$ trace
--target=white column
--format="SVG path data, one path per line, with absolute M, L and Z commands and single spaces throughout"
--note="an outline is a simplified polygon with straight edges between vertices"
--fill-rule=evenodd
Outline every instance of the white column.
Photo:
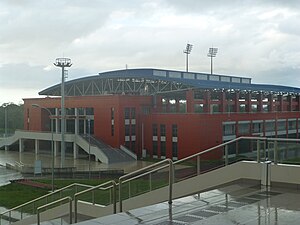
M 78 146 L 74 141 L 73 143 L 73 158 L 76 159 L 78 158 Z
M 57 155 L 59 143 L 60 142 L 54 141 L 54 154 L 55 158 Z
M 79 121 L 78 108 L 75 108 L 75 134 L 79 134 Z
M 19 141 L 19 151 L 20 153 L 24 151 L 24 143 L 22 138 L 20 138 Z
M 37 139 L 35 139 L 35 153 L 36 155 L 39 154 L 39 140 Z

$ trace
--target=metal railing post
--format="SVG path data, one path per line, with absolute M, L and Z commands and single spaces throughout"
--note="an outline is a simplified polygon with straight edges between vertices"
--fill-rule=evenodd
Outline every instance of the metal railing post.
M 170 159 L 169 164 L 169 199 L 168 203 L 171 204 L 172 204 L 172 200 L 173 192 L 172 194 L 173 188 L 173 178 L 174 174 L 173 163 Z
M 69 215 L 70 217 L 69 216 L 70 219 L 69 221 L 71 225 L 72 223 L 72 200 L 73 199 L 69 200 Z
M 128 185 L 128 195 L 130 199 L 131 197 L 131 182 L 129 180 Z
M 37 216 L 37 225 L 40 225 L 40 213 L 38 211 Z
M 95 194 L 94 196 L 94 189 L 92 192 L 92 203 L 95 204 L 95 196 L 94 198 Z
M 152 191 L 152 173 L 149 173 L 149 190 Z
M 267 139 L 265 139 L 263 145 L 264 143 L 264 159 L 266 159 L 266 153 L 267 143 Z
M 277 164 L 278 162 L 278 152 L 277 149 L 278 151 L 277 145 L 277 141 L 274 141 L 274 164 Z
M 257 162 L 260 163 L 260 140 L 257 140 Z
M 121 194 L 122 186 L 122 182 L 119 178 L 119 212 L 122 212 L 122 192 Z
M 198 154 L 197 159 L 197 175 L 200 175 L 200 171 L 201 173 L 200 168 L 200 157 Z
M 225 145 L 225 166 L 229 165 L 228 164 L 228 145 Z
M 117 210 L 116 209 L 117 200 L 116 199 L 116 182 L 115 181 L 111 182 L 113 183 L 113 212 L 115 215 Z
M 77 223 L 77 212 L 78 210 L 77 205 L 77 200 L 78 202 L 77 197 L 78 196 L 74 196 L 74 222 Z

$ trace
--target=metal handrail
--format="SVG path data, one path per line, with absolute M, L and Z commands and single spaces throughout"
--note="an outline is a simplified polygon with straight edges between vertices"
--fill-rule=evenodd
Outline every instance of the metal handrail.
M 107 189 L 113 188 L 113 193 L 112 197 L 113 201 L 113 212 L 115 215 L 116 211 L 116 187 L 117 185 L 115 181 L 113 180 L 106 182 L 99 185 L 93 187 L 89 189 L 79 192 L 74 195 L 74 207 L 75 223 L 77 223 L 78 207 L 78 196 L 86 193 L 91 192 L 98 189 L 105 190 L 109 190 Z M 112 184 L 112 185 L 105 188 L 101 188 L 104 186 L 109 185 L 107 184 Z M 93 203 L 94 205 L 94 202 Z
M 210 148 L 208 149 L 195 154 L 182 159 L 176 161 L 174 164 L 177 164 L 190 159 L 197 157 L 198 155 L 200 156 L 206 153 L 221 147 L 223 147 L 227 145 L 238 141 L 243 139 L 250 140 L 266 140 L 269 138 L 263 137 L 239 137 L 237 138 L 224 143 L 218 145 Z
M 59 199 L 55 201 L 39 207 L 37 209 L 37 225 L 40 225 L 40 211 L 45 208 L 49 208 L 48 207 L 58 203 L 62 202 L 66 200 L 68 200 L 69 204 L 69 214 L 70 224 L 72 224 L 72 198 L 70 196 L 66 196 L 68 197 L 65 197 L 61 199 Z
M 37 198 L 30 201 L 22 204 L 11 209 L 5 211 L 1 213 L 0 214 L 0 220 L 2 216 L 8 213 L 9 214 L 9 218 L 11 218 L 11 212 L 14 211 L 18 210 L 18 209 L 22 208 L 31 204 L 33 204 L 38 201 L 49 197 L 53 195 L 61 192 L 65 190 L 73 187 L 74 186 L 86 187 L 89 188 L 94 186 L 82 184 L 76 183 L 74 183 L 57 190 L 55 190 L 55 191 Z M 21 209 L 21 220 L 23 217 L 23 213 Z
M 228 165 L 228 145 L 237 142 L 241 140 L 257 140 L 257 162 L 260 162 L 260 141 L 263 141 L 264 145 L 264 154 L 266 157 L 266 145 L 267 141 L 275 141 L 274 148 L 274 162 L 277 163 L 277 145 L 276 141 L 300 142 L 300 139 L 269 138 L 267 137 L 244 137 L 242 136 L 237 138 L 218 145 L 185 158 L 178 160 L 174 162 L 170 159 L 166 159 L 128 174 L 121 176 L 118 184 L 113 180 L 97 186 L 84 185 L 75 183 L 67 186 L 54 192 L 41 197 L 6 211 L 0 214 L 0 219 L 3 214 L 9 213 L 13 210 L 23 207 L 27 205 L 35 202 L 41 199 L 63 190 L 71 187 L 75 185 L 89 187 L 89 189 L 79 192 L 74 195 L 75 201 L 75 217 L 77 221 L 77 203 L 78 199 L 77 196 L 84 193 L 90 192 L 96 189 L 100 189 L 105 190 L 111 188 L 112 186 L 105 188 L 101 188 L 111 182 L 113 185 L 113 187 L 116 191 L 116 186 L 119 185 L 119 204 L 120 212 L 122 212 L 122 184 L 126 183 L 139 178 L 146 175 L 151 174 L 162 169 L 169 167 L 169 204 L 173 203 L 172 202 L 172 184 L 173 186 L 175 172 L 173 166 L 191 159 L 197 157 L 197 175 L 201 174 L 200 173 L 200 157 L 205 154 L 209 152 L 213 151 L 219 148 L 226 147 L 224 148 L 225 162 L 225 166 Z M 114 192 L 113 196 L 114 210 L 114 214 L 116 210 L 116 195 Z M 166 163 L 170 165 L 162 165 Z
M 119 211 L 122 212 L 122 183 L 125 183 L 127 178 L 127 180 L 131 179 L 132 180 L 131 178 L 136 179 L 136 177 L 140 177 L 140 175 L 144 175 L 149 173 L 150 171 L 146 171 L 148 170 L 152 168 L 154 168 L 160 165 L 167 163 L 169 164 L 169 198 L 168 203 L 171 204 L 172 202 L 172 195 L 173 177 L 173 161 L 170 159 L 166 159 L 162 161 L 161 161 L 138 170 L 128 174 L 124 175 L 119 178 Z M 147 172 L 143 173 L 145 171 Z

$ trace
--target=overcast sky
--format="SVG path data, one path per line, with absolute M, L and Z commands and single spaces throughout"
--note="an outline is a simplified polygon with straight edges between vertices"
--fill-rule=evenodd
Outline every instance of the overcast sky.
M 61 81 L 60 69 L 53 65 L 55 58 L 64 56 L 72 59 L 73 66 L 69 70 L 68 80 L 112 70 L 128 68 L 157 68 L 179 70 L 185 70 L 185 57 L 183 50 L 188 42 L 194 45 L 190 57 L 190 71 L 201 72 L 210 72 L 210 62 L 207 56 L 208 48 L 212 46 L 220 48 L 214 63 L 214 73 L 252 77 L 252 83 L 267 83 L 300 87 L 300 0 L 281 1 L 277 0 L 216 0 L 212 1 L 196 0 L 53 0 L 0 0 L 0 104 L 7 102 L 22 103 L 22 98 L 38 97 L 38 92 Z

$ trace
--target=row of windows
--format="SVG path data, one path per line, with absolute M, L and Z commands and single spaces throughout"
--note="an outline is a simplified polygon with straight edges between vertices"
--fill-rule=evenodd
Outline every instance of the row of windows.
M 187 72 L 169 71 L 157 70 L 153 70 L 153 75 L 156 76 L 162 77 L 179 78 L 192 79 L 203 80 L 220 81 L 224 82 L 241 83 L 245 83 L 250 84 L 251 82 L 251 78 L 238 77 L 219 75 L 205 74 L 193 73 Z
M 276 128 L 276 124 L 275 120 L 255 121 L 249 122 L 251 121 L 241 121 L 237 122 L 237 125 L 234 121 L 234 123 L 223 124 L 223 136 L 234 135 L 236 134 L 236 127 L 238 130 L 238 134 L 240 135 L 254 133 L 270 132 L 274 132 L 275 130 L 280 131 L 293 130 L 297 129 L 297 125 L 298 125 L 298 129 L 300 129 L 300 120 L 298 120 L 298 124 L 296 119 L 292 119 L 284 120 L 286 119 L 277 120 L 277 130 Z
M 135 120 L 136 116 L 136 112 L 135 108 L 131 108 L 127 107 L 124 110 L 124 115 L 125 133 L 125 137 L 131 136 L 135 136 L 136 134 L 136 127 L 135 122 L 133 125 L 132 121 Z M 130 139 L 130 141 L 125 141 L 125 146 L 132 151 L 135 152 L 136 148 L 136 144 L 135 141 Z M 129 123 L 126 123 L 126 121 L 129 121 Z
M 160 149 L 158 149 L 158 141 L 153 141 L 152 146 L 153 147 L 152 151 L 153 155 L 157 156 L 158 155 L 163 156 L 161 157 L 166 157 L 166 142 L 164 141 L 160 141 Z M 172 142 L 172 157 L 178 157 L 178 143 L 176 142 Z
M 124 118 L 127 119 L 135 119 L 136 117 L 136 115 L 135 108 L 130 108 L 126 107 L 124 111 Z
M 178 129 L 176 124 L 172 124 L 172 137 L 177 137 L 178 135 Z M 152 124 L 152 136 L 158 136 L 158 125 L 156 124 Z M 160 136 L 166 136 L 166 125 L 164 124 L 160 124 Z

